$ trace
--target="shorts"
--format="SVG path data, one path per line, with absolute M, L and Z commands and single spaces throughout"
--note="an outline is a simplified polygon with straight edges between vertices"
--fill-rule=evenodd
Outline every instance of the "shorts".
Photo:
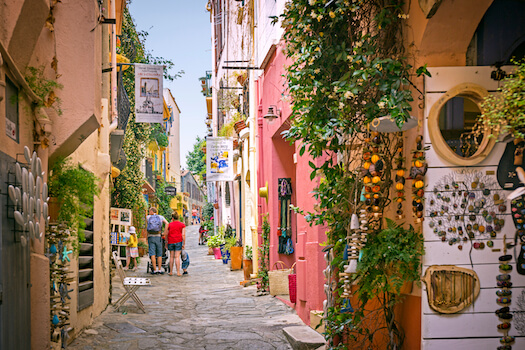
M 181 242 L 170 244 L 168 244 L 168 250 L 171 251 L 182 251 L 182 240 Z
M 149 236 L 148 238 L 149 254 L 150 256 L 154 256 L 161 257 L 162 255 L 162 240 L 161 236 Z

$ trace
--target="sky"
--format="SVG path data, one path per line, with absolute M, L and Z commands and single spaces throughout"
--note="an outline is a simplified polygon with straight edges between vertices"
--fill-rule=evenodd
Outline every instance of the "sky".
M 186 71 L 183 76 L 172 81 L 164 79 L 164 88 L 169 88 L 180 109 L 180 142 L 181 168 L 186 168 L 186 155 L 192 150 L 197 136 L 203 138 L 206 134 L 206 105 L 205 98 L 202 94 L 199 78 L 205 76 L 206 71 L 211 69 L 211 34 L 210 15 L 205 8 L 207 0 L 133 0 L 127 5 L 138 31 L 145 31 L 149 33 L 145 43 L 145 48 L 154 56 L 171 60 L 175 64 L 170 73 L 173 74 L 181 70 Z

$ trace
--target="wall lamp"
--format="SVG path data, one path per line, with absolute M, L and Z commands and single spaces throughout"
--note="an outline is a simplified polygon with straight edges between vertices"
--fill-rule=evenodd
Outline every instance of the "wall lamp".
M 280 118 L 281 116 L 281 110 L 276 107 L 275 105 L 272 105 L 268 107 L 268 112 L 262 117 L 268 121 L 268 123 L 272 123 L 276 118 Z

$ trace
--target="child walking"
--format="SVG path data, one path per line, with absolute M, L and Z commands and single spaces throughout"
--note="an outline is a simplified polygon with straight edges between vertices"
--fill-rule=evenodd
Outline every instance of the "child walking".
M 136 230 L 134 226 L 130 226 L 129 231 L 130 235 L 127 248 L 126 261 L 126 269 L 131 271 L 130 266 L 130 261 L 132 258 L 133 262 L 133 270 L 134 272 L 137 268 L 137 262 L 136 258 L 138 257 L 138 239 L 136 234 Z

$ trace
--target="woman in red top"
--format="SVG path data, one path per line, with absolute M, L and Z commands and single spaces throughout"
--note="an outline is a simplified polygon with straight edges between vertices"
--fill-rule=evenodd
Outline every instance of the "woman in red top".
M 177 212 L 173 212 L 172 216 L 172 220 L 167 227 L 165 233 L 165 237 L 167 237 L 167 245 L 170 252 L 170 257 L 169 266 L 170 270 L 169 275 L 173 275 L 173 264 L 175 259 L 175 263 L 177 272 L 177 276 L 181 276 L 180 265 L 181 267 L 181 260 L 180 262 L 181 253 L 185 246 L 185 224 L 179 221 L 179 216 Z

